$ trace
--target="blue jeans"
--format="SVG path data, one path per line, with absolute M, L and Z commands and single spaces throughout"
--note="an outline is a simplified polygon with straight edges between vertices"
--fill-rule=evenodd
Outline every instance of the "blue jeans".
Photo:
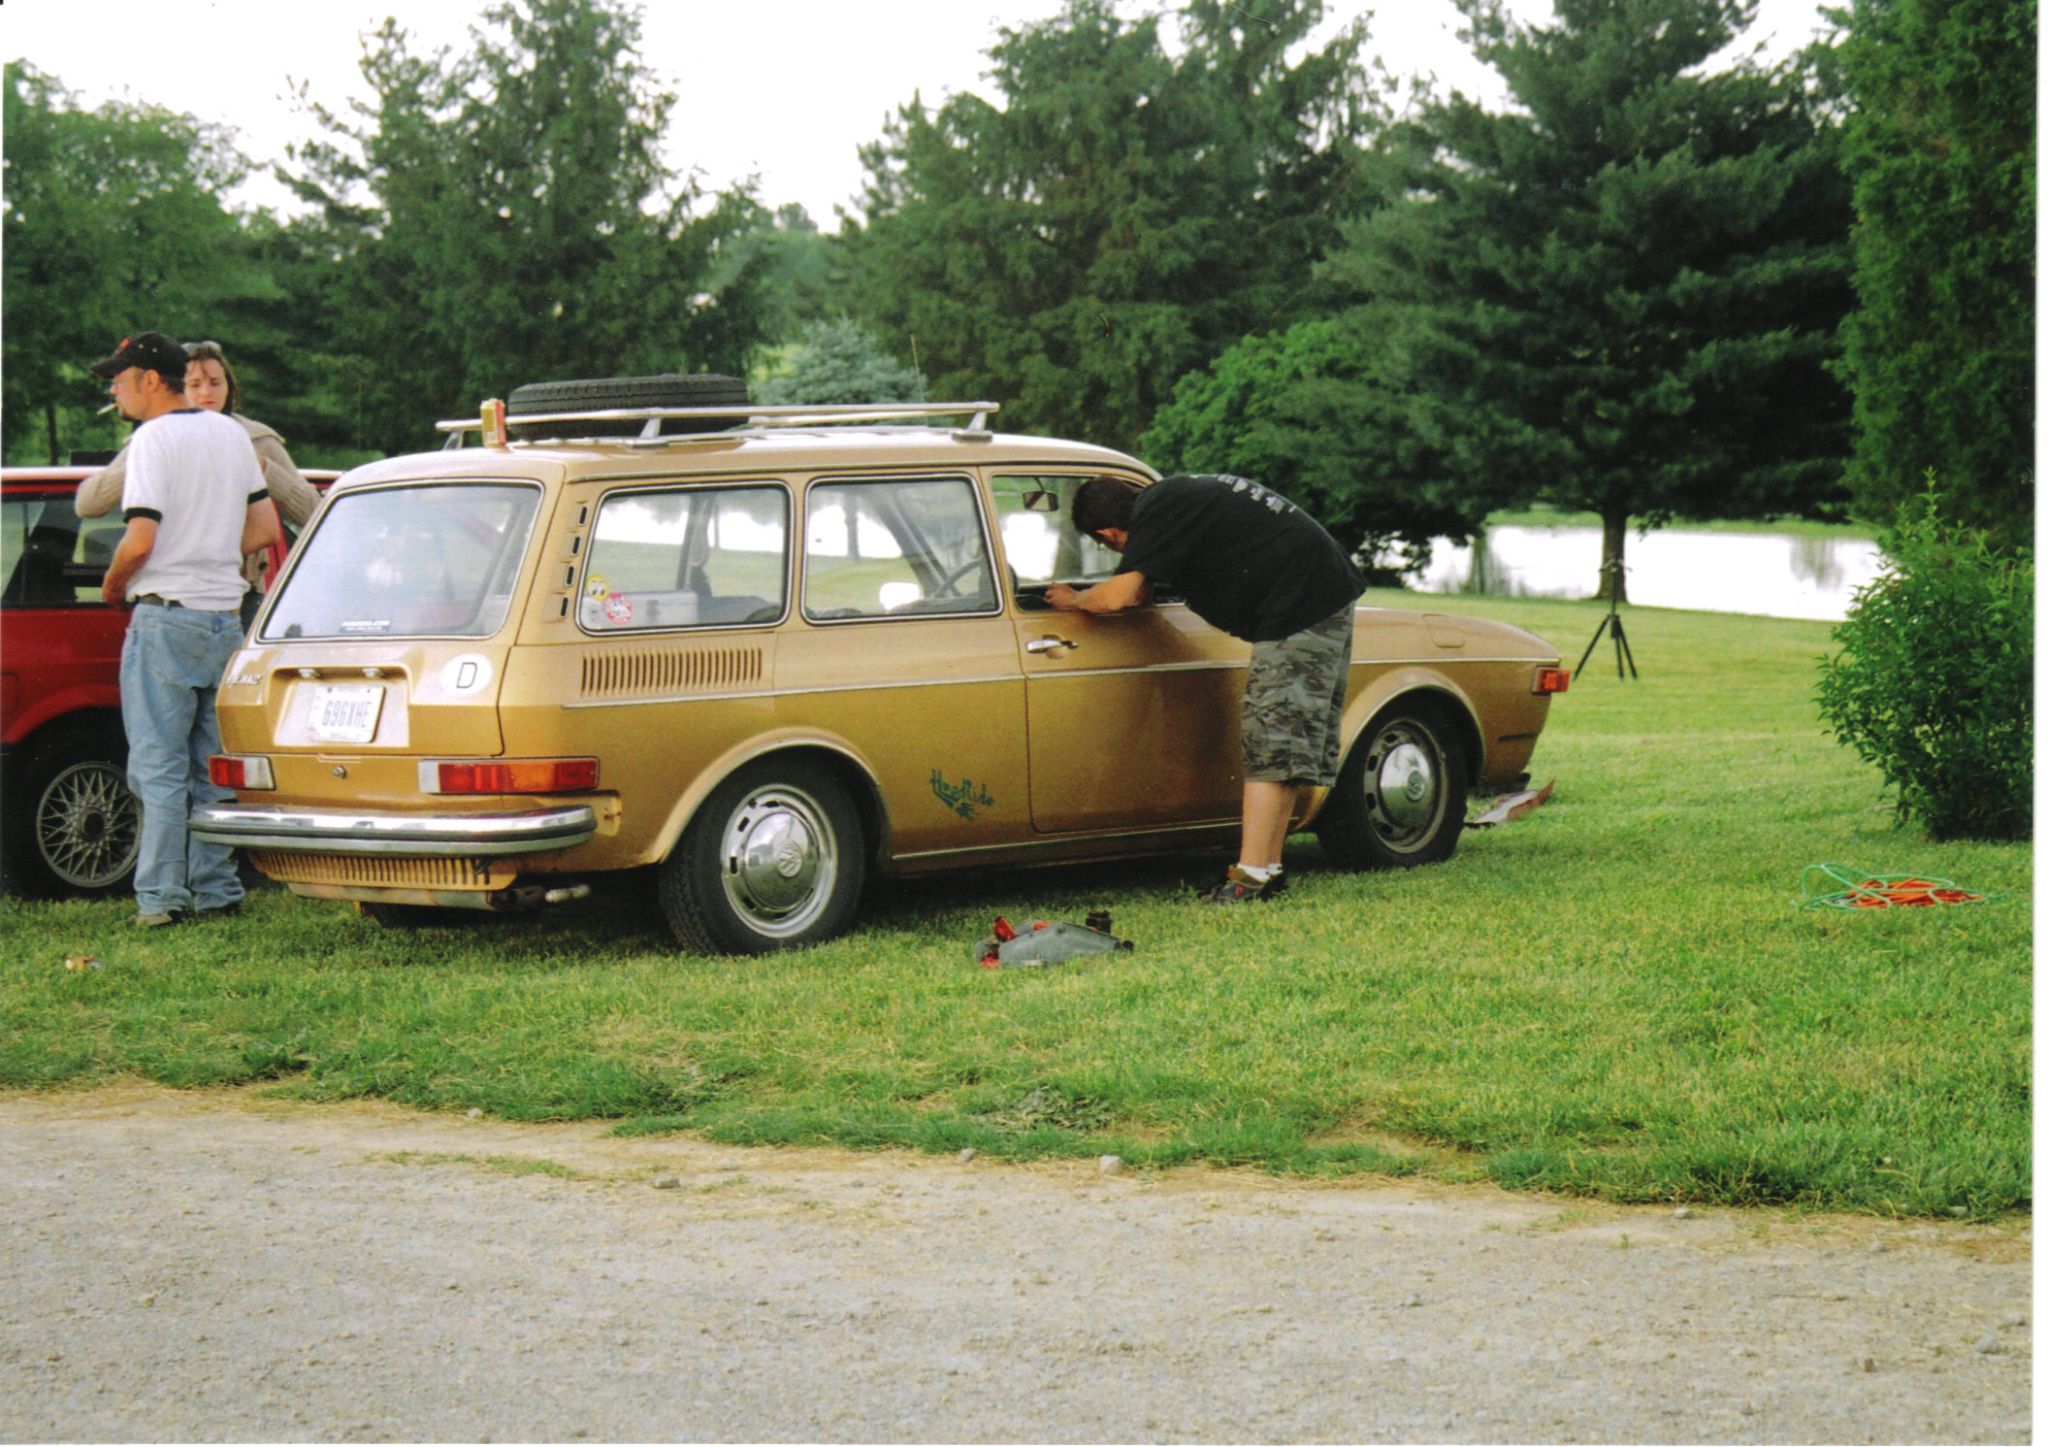
M 129 746 L 127 774 L 142 811 L 135 890 L 140 914 L 155 914 L 220 908 L 240 901 L 244 892 L 229 848 L 189 838 L 186 824 L 193 806 L 227 801 L 233 793 L 210 783 L 207 758 L 221 749 L 215 704 L 219 682 L 243 638 L 238 614 L 144 605 L 134 608 L 123 643 L 120 671 L 123 720 Z

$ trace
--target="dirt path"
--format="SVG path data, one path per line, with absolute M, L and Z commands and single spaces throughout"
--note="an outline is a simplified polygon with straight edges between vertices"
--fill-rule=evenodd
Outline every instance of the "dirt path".
M 1299 1185 L 1206 1170 L 1153 1175 L 887 1155 L 729 1149 L 678 1140 L 611 1140 L 600 1125 L 522 1126 L 372 1106 L 305 1107 L 239 1094 L 124 1089 L 0 1099 L 0 1439 L 691 1440 L 2018 1442 L 2030 1439 L 2030 1231 L 1701 1210 L 1693 1216 L 1404 1184 Z

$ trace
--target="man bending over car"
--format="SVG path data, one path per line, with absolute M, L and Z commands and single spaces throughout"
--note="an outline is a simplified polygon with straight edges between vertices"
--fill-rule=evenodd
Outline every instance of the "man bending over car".
M 1141 490 L 1107 478 L 1090 480 L 1076 493 L 1071 510 L 1076 529 L 1123 555 L 1118 573 L 1085 591 L 1054 583 L 1044 595 L 1057 610 L 1108 614 L 1148 603 L 1154 586 L 1179 594 L 1204 621 L 1253 645 L 1242 713 L 1244 784 L 1240 858 L 1202 899 L 1223 905 L 1273 898 L 1286 888 L 1281 855 L 1291 816 L 1305 788 L 1334 785 L 1339 760 L 1340 728 L 1353 640 L 1353 606 L 1365 583 L 1339 543 L 1313 518 L 1273 489 L 1230 475 L 1176 475 Z

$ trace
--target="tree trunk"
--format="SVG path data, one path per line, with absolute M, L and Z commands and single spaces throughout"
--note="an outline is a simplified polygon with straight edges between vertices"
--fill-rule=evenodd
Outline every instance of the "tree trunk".
M 1627 602 L 1626 573 L 1623 565 L 1628 517 L 1626 508 L 1611 508 L 1602 512 L 1602 558 L 1596 597 L 1622 603 Z
M 63 461 L 59 448 L 59 437 L 57 419 L 57 411 L 54 401 L 45 402 L 45 412 L 46 428 L 50 465 L 58 465 Z

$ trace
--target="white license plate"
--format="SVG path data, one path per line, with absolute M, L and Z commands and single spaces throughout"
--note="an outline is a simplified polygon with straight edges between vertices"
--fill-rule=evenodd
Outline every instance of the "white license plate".
M 314 685 L 309 730 L 314 738 L 322 741 L 368 743 L 374 738 L 384 696 L 382 685 L 321 685 Z

